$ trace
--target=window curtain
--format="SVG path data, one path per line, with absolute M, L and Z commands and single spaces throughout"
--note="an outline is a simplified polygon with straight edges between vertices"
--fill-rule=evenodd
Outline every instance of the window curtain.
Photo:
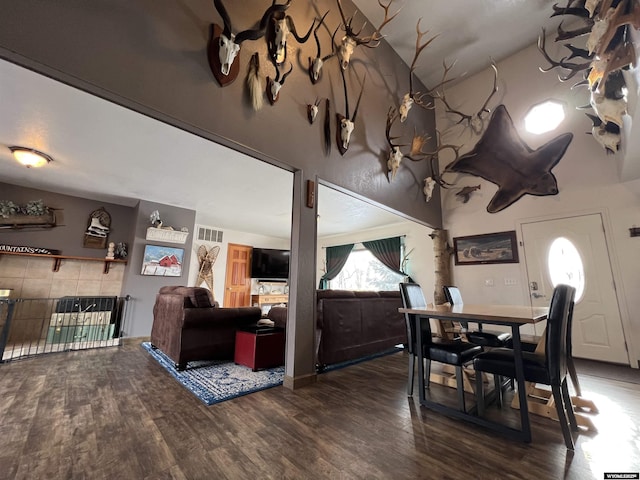
M 339 246 L 329 247 L 326 248 L 326 273 L 320 278 L 319 289 L 328 289 L 328 282 L 337 276 L 344 266 L 355 244 L 348 244 Z
M 362 242 L 364 247 L 368 249 L 377 259 L 387 267 L 396 273 L 408 277 L 409 281 L 413 283 L 413 280 L 406 273 L 401 270 L 401 262 L 402 258 L 401 251 L 401 237 L 393 237 L 391 238 L 383 239 L 365 242 Z

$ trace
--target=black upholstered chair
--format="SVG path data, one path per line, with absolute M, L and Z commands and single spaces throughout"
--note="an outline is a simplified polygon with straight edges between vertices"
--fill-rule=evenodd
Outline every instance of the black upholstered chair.
M 482 324 L 478 324 L 478 330 L 468 330 L 468 322 L 461 322 L 461 326 L 466 330 L 465 334 L 469 342 L 482 347 L 505 347 L 511 339 L 511 334 L 507 332 L 491 331 L 483 330 Z M 447 302 L 452 305 L 463 304 L 462 296 L 458 287 L 454 286 L 444 286 L 443 291 Z
M 558 416 L 567 448 L 573 450 L 574 446 L 570 429 L 577 430 L 577 425 L 570 398 L 566 379 L 568 367 L 567 334 L 575 292 L 575 288 L 561 284 L 554 288 L 549 310 L 545 335 L 546 345 L 544 354 L 522 351 L 525 381 L 550 385 L 555 402 Z M 476 372 L 476 390 L 478 410 L 478 414 L 482 415 L 484 411 L 483 387 L 480 372 L 486 372 L 511 378 L 515 377 L 514 351 L 507 348 L 497 348 L 482 353 L 476 356 L 473 362 Z
M 421 326 L 421 335 L 423 351 L 423 356 L 427 361 L 425 370 L 425 387 L 429 387 L 430 366 L 431 360 L 455 366 L 459 406 L 462 411 L 466 411 L 465 406 L 462 366 L 473 360 L 474 356 L 481 352 L 481 347 L 457 340 L 439 339 L 432 337 L 429 321 L 422 321 Z M 410 356 L 409 371 L 408 394 L 412 396 L 415 364 L 415 359 L 418 355 L 416 327 L 416 315 L 410 314 L 404 314 L 407 328 L 407 338 Z M 400 283 L 400 291 L 404 308 L 422 308 L 427 306 L 423 292 L 419 284 L 411 283 Z

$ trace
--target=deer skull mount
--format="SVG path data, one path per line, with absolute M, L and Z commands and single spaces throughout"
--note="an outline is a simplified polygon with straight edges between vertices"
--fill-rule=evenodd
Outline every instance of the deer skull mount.
M 362 25 L 361 29 L 357 32 L 354 31 L 352 24 L 354 16 L 347 19 L 344 14 L 340 0 L 336 0 L 342 20 L 342 26 L 345 32 L 337 51 L 337 55 L 339 59 L 341 68 L 344 70 L 348 69 L 351 57 L 357 46 L 362 45 L 369 48 L 375 48 L 379 45 L 382 38 L 380 32 L 384 26 L 394 19 L 398 15 L 399 11 L 390 17 L 388 15 L 389 9 L 393 0 L 391 0 L 386 6 L 378 0 L 378 4 L 383 8 L 385 13 L 384 18 L 381 24 L 372 35 L 360 38 L 360 34 L 366 23 Z
M 591 132 L 589 132 L 594 138 L 605 150 L 609 154 L 614 154 L 620 149 L 621 137 L 620 128 L 616 125 L 612 123 L 604 123 L 598 116 L 586 113 L 586 115 L 591 119 L 593 124 Z
M 292 34 L 299 43 L 303 44 L 308 40 L 314 28 L 315 22 L 315 17 L 307 33 L 303 36 L 298 35 L 295 26 L 293 18 L 289 15 L 285 15 L 284 11 L 274 12 L 271 18 L 267 32 L 267 42 L 269 54 L 271 59 L 275 65 L 282 65 L 286 59 L 286 47 L 289 34 Z M 287 0 L 286 9 L 290 6 L 291 0 Z M 273 0 L 273 5 L 275 5 L 275 0 Z
M 320 21 L 313 31 L 314 38 L 316 43 L 316 56 L 313 60 L 309 57 L 308 73 L 312 84 L 316 84 L 320 80 L 321 72 L 324 62 L 335 55 L 335 50 L 332 36 L 332 52 L 324 57 L 321 56 L 321 46 L 318 34 L 318 30 L 323 24 L 325 19 L 329 12 L 328 10 L 322 17 Z
M 265 35 L 268 21 L 274 13 L 286 10 L 291 0 L 287 4 L 279 5 L 274 4 L 265 11 L 257 29 L 248 29 L 235 34 L 228 14 L 221 0 L 214 0 L 214 5 L 223 20 L 224 28 L 216 24 L 211 24 L 208 48 L 208 58 L 210 67 L 215 78 L 222 87 L 231 83 L 236 79 L 239 72 L 239 65 L 236 59 L 240 51 L 242 43 L 247 40 L 257 40 Z
M 354 130 L 355 122 L 359 106 L 364 89 L 366 77 L 363 81 L 360 93 L 352 116 L 350 117 L 348 97 L 347 84 L 344 71 L 340 69 L 343 82 L 345 97 L 345 115 L 336 114 L 337 124 L 336 137 L 338 149 L 343 156 L 349 147 L 351 136 Z
M 293 70 L 293 66 L 291 63 L 290 69 L 281 76 L 280 68 L 276 64 L 276 75 L 273 80 L 269 77 L 267 77 L 267 88 L 266 90 L 267 96 L 271 105 L 278 101 L 280 91 L 286 79 Z
M 398 114 L 393 107 L 390 107 L 387 114 L 385 137 L 390 148 L 387 163 L 387 174 L 389 181 L 392 181 L 395 177 L 403 159 L 404 155 L 400 148 L 405 145 L 394 144 L 394 140 L 400 137 L 391 137 L 391 129 L 395 121 L 398 117 Z M 389 178 L 389 173 L 391 174 Z
M 498 89 L 498 82 L 497 84 L 498 72 L 497 67 L 492 60 L 491 66 L 494 73 L 494 78 L 492 90 L 482 106 L 477 112 L 470 114 L 466 114 L 458 110 L 451 108 L 443 92 L 440 97 L 446 108 L 446 113 L 455 114 L 461 118 L 455 123 L 459 124 L 463 124 L 471 130 L 476 135 L 482 134 L 485 128 L 485 115 L 491 114 L 491 109 L 488 108 L 488 105 L 493 96 L 497 93 Z
M 431 108 L 434 106 L 430 101 L 428 104 L 424 101 L 426 97 L 432 95 L 435 90 L 449 81 L 446 78 L 448 72 L 453 66 L 448 67 L 444 64 L 445 72 L 441 82 L 435 87 L 424 93 L 415 92 L 413 86 L 413 76 L 418 58 L 421 53 L 437 36 L 436 35 L 427 40 L 424 44 L 420 44 L 423 37 L 428 31 L 420 32 L 420 23 L 421 19 L 419 19 L 416 26 L 417 37 L 414 56 L 410 67 L 409 76 L 409 93 L 405 94 L 399 109 L 401 123 L 405 122 L 412 106 L 415 103 L 424 108 Z
M 315 101 L 313 104 L 307 104 L 307 114 L 308 120 L 310 124 L 313 124 L 316 118 L 319 111 L 319 107 L 320 101 L 317 97 Z
M 424 179 L 424 183 L 423 192 L 425 195 L 425 200 L 427 203 L 431 200 L 436 183 L 436 182 L 432 177 L 428 177 Z

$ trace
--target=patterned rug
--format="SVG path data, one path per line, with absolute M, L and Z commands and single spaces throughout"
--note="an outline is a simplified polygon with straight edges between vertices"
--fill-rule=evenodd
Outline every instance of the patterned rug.
M 236 364 L 230 361 L 198 361 L 188 362 L 186 371 L 177 371 L 174 367 L 174 362 L 159 350 L 153 350 L 148 342 L 142 342 L 142 347 L 150 353 L 152 357 L 186 388 L 207 405 L 212 405 L 227 400 L 276 386 L 282 385 L 284 376 L 284 366 L 253 372 L 250 368 Z M 327 366 L 321 373 L 326 373 L 350 366 L 355 364 L 402 351 L 402 347 L 396 347 L 389 350 L 361 358 Z
M 143 342 L 142 347 L 146 349 L 167 371 L 206 405 L 212 405 L 227 400 L 283 384 L 285 366 L 253 372 L 250 368 L 236 364 L 231 361 L 206 361 L 188 362 L 186 371 L 177 371 L 174 367 L 174 362 L 167 357 L 159 350 L 153 350 L 148 342 Z

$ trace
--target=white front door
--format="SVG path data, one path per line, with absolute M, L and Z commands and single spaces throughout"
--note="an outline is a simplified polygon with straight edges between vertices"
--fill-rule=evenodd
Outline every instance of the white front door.
M 532 306 L 545 306 L 549 304 L 554 285 L 561 283 L 571 284 L 577 288 L 572 327 L 573 357 L 625 364 L 629 364 L 629 360 L 608 252 L 602 219 L 599 213 L 579 216 L 521 224 L 523 246 Z

